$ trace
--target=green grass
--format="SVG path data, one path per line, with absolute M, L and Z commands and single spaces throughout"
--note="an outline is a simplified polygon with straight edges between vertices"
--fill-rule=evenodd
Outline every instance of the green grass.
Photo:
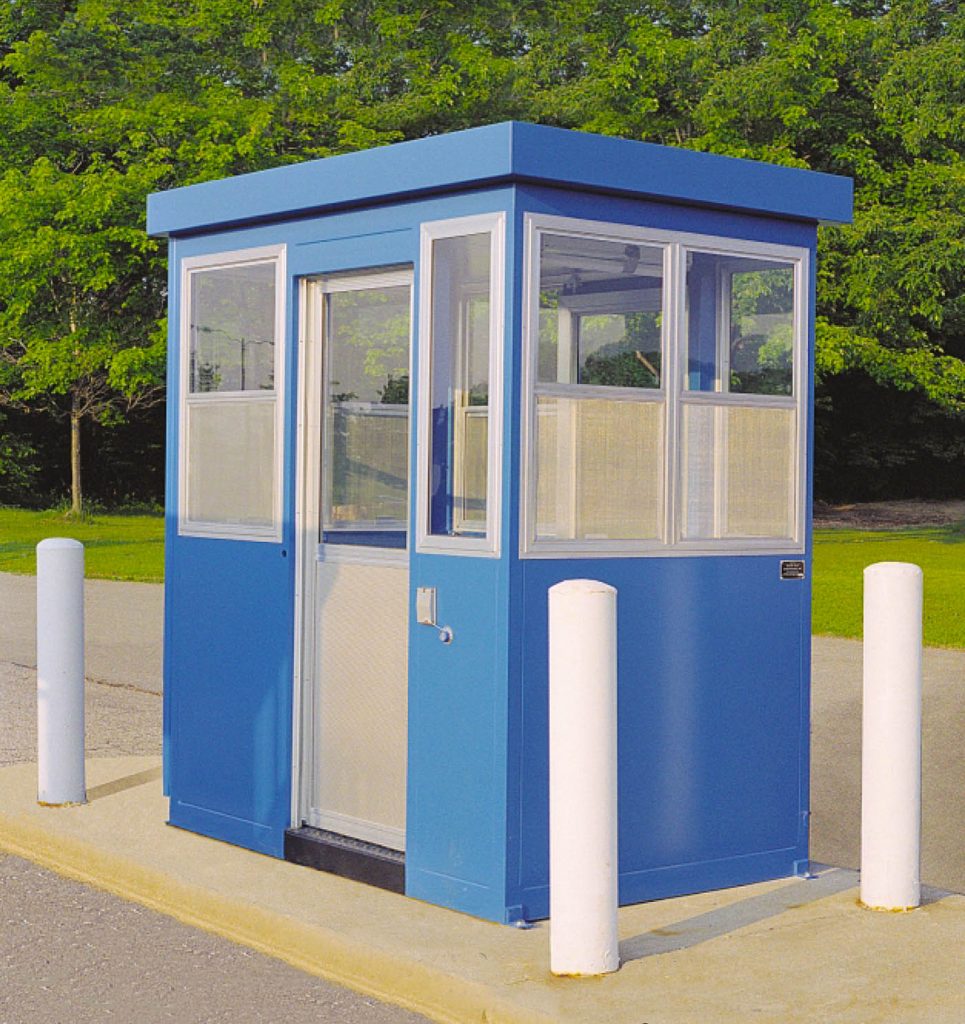
M 911 562 L 920 566 L 924 574 L 924 641 L 926 645 L 965 648 L 965 522 L 949 526 L 866 531 L 835 529 L 815 530 L 814 542 L 812 630 L 817 634 L 859 638 L 862 634 L 862 601 L 863 569 L 870 564 L 883 561 Z
M 36 570 L 35 548 L 38 542 L 49 537 L 67 537 L 79 540 L 85 545 L 85 575 L 89 578 L 158 582 L 164 581 L 164 520 L 162 515 L 97 515 L 74 519 L 59 511 L 39 512 L 12 508 L 0 508 L 0 571 L 32 575 Z
M 909 561 L 924 569 L 924 636 L 926 645 L 965 648 L 965 522 L 955 526 L 866 531 L 827 529 L 815 531 L 813 578 L 813 631 L 818 634 L 860 638 L 862 630 L 862 572 L 866 566 L 879 561 Z M 40 512 L 0 507 L 0 571 L 27 574 L 35 573 L 35 546 L 42 538 L 55 536 L 72 537 L 85 543 L 86 575 L 90 578 L 162 582 L 164 573 L 163 517 L 159 515 L 98 515 L 76 521 L 58 511 Z

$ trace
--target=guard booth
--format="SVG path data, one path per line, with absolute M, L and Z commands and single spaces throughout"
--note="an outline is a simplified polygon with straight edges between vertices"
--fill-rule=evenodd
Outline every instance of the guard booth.
M 327 868 L 498 922 L 548 915 L 547 588 L 562 579 L 591 576 L 618 588 L 620 901 L 628 903 L 804 872 L 808 861 L 810 454 L 816 225 L 851 219 L 851 181 L 806 171 L 519 123 L 505 123 L 173 190 L 149 198 L 148 231 L 169 237 L 170 334 L 165 659 L 165 765 L 171 824 L 272 855 Z

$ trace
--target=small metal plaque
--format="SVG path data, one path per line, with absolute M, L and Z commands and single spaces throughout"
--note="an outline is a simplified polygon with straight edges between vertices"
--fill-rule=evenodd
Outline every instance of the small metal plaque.
M 780 576 L 782 580 L 796 580 L 805 578 L 805 562 L 802 560 L 782 560 L 780 564 Z

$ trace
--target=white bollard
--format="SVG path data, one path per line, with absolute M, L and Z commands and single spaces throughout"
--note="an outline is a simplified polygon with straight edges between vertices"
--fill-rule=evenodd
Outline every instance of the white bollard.
M 864 621 L 862 759 L 862 802 L 860 900 L 868 909 L 907 910 L 920 904 L 921 729 L 922 677 L 922 570 L 915 564 L 882 561 L 864 569 Z
M 550 898 L 550 968 L 555 975 L 598 975 L 618 970 L 620 964 L 617 931 L 618 883 L 617 804 L 617 716 L 616 589 L 594 580 L 568 580 L 549 588 Z
M 37 672 L 38 694 L 38 803 L 55 806 L 86 802 L 85 767 L 84 668 L 84 549 L 80 541 L 50 537 L 37 545 Z

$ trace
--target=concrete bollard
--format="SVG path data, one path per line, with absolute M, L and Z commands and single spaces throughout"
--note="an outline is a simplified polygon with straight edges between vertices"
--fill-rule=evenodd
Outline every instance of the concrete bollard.
M 38 696 L 38 803 L 49 806 L 86 803 L 84 688 L 84 549 L 80 541 L 50 537 L 37 545 L 37 674 Z
M 617 925 L 618 889 L 617 802 L 617 716 L 616 589 L 594 580 L 568 580 L 549 588 L 550 872 L 550 967 L 555 975 L 599 975 L 619 969 Z
M 882 561 L 864 569 L 864 615 L 862 753 L 862 800 L 860 900 L 868 909 L 907 910 L 920 904 L 921 736 L 922 671 L 922 570 L 915 564 Z

